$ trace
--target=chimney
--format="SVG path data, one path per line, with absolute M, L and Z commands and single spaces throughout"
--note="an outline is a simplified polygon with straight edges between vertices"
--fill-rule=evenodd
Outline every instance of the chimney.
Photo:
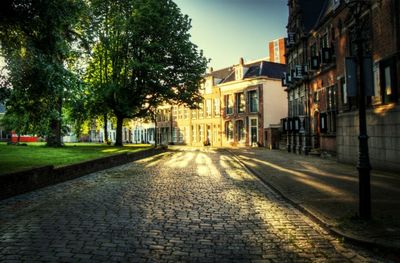
M 244 60 L 242 56 L 239 61 L 239 64 L 243 66 L 244 64 Z
M 212 73 L 213 71 L 213 67 L 210 67 L 209 69 L 209 73 Z

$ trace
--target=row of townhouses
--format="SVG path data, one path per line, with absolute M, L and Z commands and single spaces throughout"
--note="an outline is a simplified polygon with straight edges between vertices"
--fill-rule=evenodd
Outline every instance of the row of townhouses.
M 370 160 L 373 167 L 400 171 L 400 112 L 399 101 L 400 87 L 399 83 L 400 61 L 400 3 L 395 0 L 358 1 L 332 0 L 288 0 L 289 16 L 287 28 L 288 33 L 286 57 L 288 68 L 282 81 L 286 88 L 288 100 L 288 116 L 281 121 L 288 151 L 302 154 L 327 152 L 336 155 L 339 161 L 356 163 L 358 157 L 359 107 L 355 81 L 359 73 L 356 68 L 362 63 L 366 105 Z M 362 52 L 362 62 L 355 59 L 358 51 Z M 358 46 L 356 41 L 363 43 Z
M 180 144 L 194 146 L 265 146 L 269 148 L 277 148 L 279 143 L 279 134 L 280 120 L 287 115 L 287 102 L 286 93 L 281 84 L 281 77 L 286 70 L 286 65 L 279 63 L 271 62 L 268 58 L 246 63 L 241 57 L 238 64 L 218 70 L 209 69 L 200 88 L 204 100 L 194 109 L 180 105 L 163 105 L 157 109 L 156 118 L 156 123 L 143 120 L 131 120 L 129 124 L 123 128 L 123 141 L 134 143 Z M 283 62 L 285 60 L 284 53 L 284 41 L 282 39 L 270 42 L 270 54 L 275 57 L 273 61 Z M 104 133 L 102 128 L 98 129 L 93 128 L 90 132 L 89 141 L 103 141 Z M 115 141 L 115 128 L 109 122 L 108 129 L 108 140 Z
M 286 70 L 286 65 L 263 60 L 245 63 L 242 57 L 237 65 L 215 71 L 211 68 L 209 72 L 205 75 L 201 90 L 204 100 L 198 105 L 198 109 L 191 109 L 187 107 L 175 105 L 165 105 L 159 108 L 157 115 L 157 140 L 162 143 L 184 144 L 194 146 L 209 145 L 214 146 L 260 146 L 275 147 L 279 139 L 273 137 L 279 126 L 280 120 L 287 112 L 286 94 L 281 84 L 281 76 Z

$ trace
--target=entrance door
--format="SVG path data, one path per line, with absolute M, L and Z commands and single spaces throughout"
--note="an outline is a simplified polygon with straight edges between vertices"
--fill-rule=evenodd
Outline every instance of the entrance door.
M 249 119 L 250 123 L 250 146 L 258 146 L 258 122 L 257 118 L 251 118 Z

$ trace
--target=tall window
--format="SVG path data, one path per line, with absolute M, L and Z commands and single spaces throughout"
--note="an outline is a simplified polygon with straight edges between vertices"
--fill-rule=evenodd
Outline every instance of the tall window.
M 336 85 L 332 86 L 327 88 L 328 98 L 328 109 L 333 110 L 335 110 L 337 105 L 337 97 L 336 99 L 337 93 L 336 89 L 337 91 Z
M 182 133 L 186 130 L 184 130 L 177 128 L 178 132 L 178 142 L 183 142 L 184 134 Z
M 184 111 L 184 119 L 188 119 L 188 110 L 185 106 Z
M 245 109 L 245 102 L 244 93 L 242 92 L 240 93 L 236 93 L 236 102 L 237 112 L 240 113 L 244 113 Z
M 298 116 L 299 102 L 298 98 L 297 97 L 294 101 L 294 108 L 293 112 L 294 116 Z
M 258 143 L 258 122 L 257 118 L 250 118 L 250 145 L 252 146 L 256 146 Z
M 225 133 L 227 141 L 232 141 L 233 139 L 233 125 L 231 121 L 227 121 L 226 123 L 225 121 Z
M 239 120 L 237 121 L 236 121 L 237 137 L 238 142 L 243 142 L 245 139 L 245 131 L 244 124 L 243 120 Z
M 196 142 L 196 130 L 194 125 L 191 126 L 192 132 L 192 142 Z
M 211 115 L 211 99 L 207 99 L 206 102 L 205 107 L 206 113 L 206 117 L 210 117 Z
M 182 107 L 178 107 L 178 119 L 183 119 L 183 112 L 182 114 L 183 110 Z
M 230 95 L 225 95 L 225 100 L 226 114 L 233 114 L 233 98 L 232 94 L 228 94 Z
M 204 107 L 203 103 L 199 103 L 199 111 L 198 109 L 199 113 L 199 118 L 203 118 L 204 116 Z
M 172 138 L 173 136 L 172 140 L 173 142 L 177 142 L 177 140 L 178 128 L 173 128 L 172 132 L 173 132 Z
M 203 127 L 203 125 L 199 125 L 198 128 L 199 126 L 199 134 L 198 132 L 199 136 L 199 142 L 202 142 L 204 138 Z
M 216 116 L 220 116 L 220 102 L 219 98 L 215 98 L 214 101 L 214 115 Z
M 249 107 L 249 111 L 252 112 L 258 112 L 258 97 L 256 89 L 248 92 Z
M 329 47 L 329 44 L 328 33 L 326 33 L 321 37 L 320 42 L 321 40 L 320 45 L 321 48 L 325 48 Z
M 213 141 L 216 142 L 218 141 L 219 127 L 219 125 L 214 125 L 213 132 L 214 136 L 213 134 Z
M 311 45 L 310 50 L 310 55 L 312 56 L 316 56 L 317 54 L 317 48 L 316 43 L 315 43 Z
M 306 104 L 306 100 L 304 96 L 302 96 L 301 98 L 300 96 L 299 111 L 299 115 L 303 115 L 305 114 Z
M 396 67 L 393 59 L 390 59 L 380 63 L 380 81 L 381 89 L 382 103 L 386 103 L 393 102 L 397 101 L 397 88 L 396 81 L 397 83 L 396 76 Z
M 174 121 L 177 119 L 177 108 L 175 105 L 173 108 L 172 117 Z
M 192 119 L 196 119 L 197 117 L 197 110 L 196 109 L 192 109 L 191 112 Z

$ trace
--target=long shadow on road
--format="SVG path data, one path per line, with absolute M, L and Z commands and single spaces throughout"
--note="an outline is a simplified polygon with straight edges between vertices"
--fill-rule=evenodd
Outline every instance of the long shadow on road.
M 246 172 L 227 153 L 212 149 L 187 149 L 168 152 L 139 161 L 90 175 L 0 202 L 0 260 L 15 260 L 65 262 L 117 261 L 124 262 L 147 261 L 193 261 L 206 262 L 247 261 L 260 259 L 281 262 L 337 261 L 360 260 L 365 259 L 351 249 L 342 246 L 274 193 L 262 186 L 258 180 Z

